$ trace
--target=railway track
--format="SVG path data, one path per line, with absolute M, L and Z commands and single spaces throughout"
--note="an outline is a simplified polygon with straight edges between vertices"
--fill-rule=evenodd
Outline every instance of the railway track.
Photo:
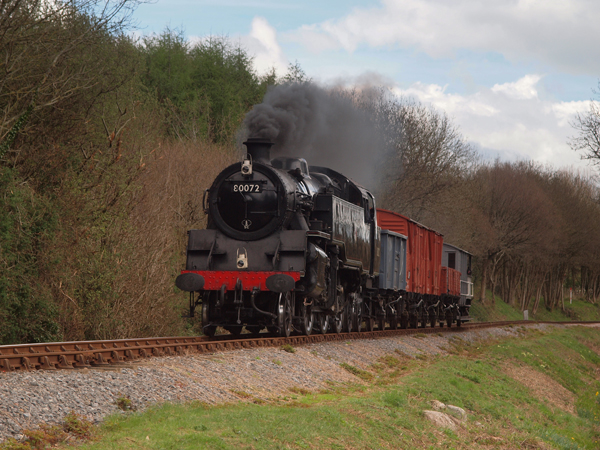
M 332 341 L 339 341 L 446 332 L 458 333 L 478 329 L 512 325 L 527 325 L 544 323 L 551 324 L 591 324 L 599 322 L 560 322 L 506 321 L 504 322 L 485 322 L 464 324 L 460 327 L 446 328 L 429 328 L 391 329 L 353 333 L 302 335 L 293 335 L 287 338 L 267 334 L 234 336 L 227 334 L 210 338 L 206 336 L 128 339 L 27 344 L 0 346 L 0 372 L 18 371 L 96 368 L 122 364 L 128 364 L 156 356 L 172 356 L 193 353 L 208 353 L 246 348 L 267 347 L 274 347 L 287 344 L 298 345 Z

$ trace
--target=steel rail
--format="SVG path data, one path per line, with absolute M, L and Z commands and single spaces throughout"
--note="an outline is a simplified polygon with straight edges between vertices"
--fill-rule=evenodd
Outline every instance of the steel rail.
M 344 333 L 315 334 L 308 336 L 298 334 L 286 338 L 268 334 L 234 336 L 230 335 L 186 337 L 171 337 L 86 341 L 26 344 L 0 346 L 0 372 L 67 369 L 98 368 L 114 365 L 130 364 L 155 356 L 172 356 L 193 353 L 208 353 L 246 348 L 273 347 L 285 345 L 304 345 L 313 343 L 376 338 L 445 332 L 459 332 L 504 326 L 546 324 L 574 325 L 581 324 L 599 324 L 599 322 L 574 321 L 570 322 L 522 321 L 504 321 L 502 322 L 471 322 L 458 327 L 415 328 Z

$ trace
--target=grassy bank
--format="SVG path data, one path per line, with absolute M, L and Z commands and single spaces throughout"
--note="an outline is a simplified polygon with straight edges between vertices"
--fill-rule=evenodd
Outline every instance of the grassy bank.
M 357 375 L 356 384 L 331 386 L 329 390 L 313 393 L 291 388 L 287 396 L 268 403 L 248 403 L 214 406 L 196 403 L 160 406 L 145 412 L 109 418 L 98 432 L 97 441 L 83 446 L 87 449 L 223 449 L 336 448 L 340 449 L 415 448 L 591 449 L 600 447 L 600 355 L 600 334 L 597 328 L 572 327 L 544 332 L 519 328 L 519 337 L 472 344 L 455 335 L 445 356 L 414 358 L 398 353 L 388 355 L 365 371 L 347 364 L 342 367 Z M 431 408 L 432 399 L 464 408 L 468 414 L 467 420 L 455 431 L 436 427 L 424 417 L 423 411 Z
M 600 321 L 600 304 L 593 304 L 580 298 L 574 298 L 571 304 L 568 299 L 565 302 L 565 311 L 558 307 L 552 311 L 548 311 L 543 305 L 540 305 L 535 315 L 529 310 L 529 320 L 548 321 Z M 495 302 L 491 303 L 491 294 L 489 291 L 486 305 L 475 299 L 474 298 L 471 308 L 470 313 L 476 321 L 490 321 L 519 320 L 523 320 L 523 312 L 518 308 L 505 303 L 499 296 L 495 296 Z

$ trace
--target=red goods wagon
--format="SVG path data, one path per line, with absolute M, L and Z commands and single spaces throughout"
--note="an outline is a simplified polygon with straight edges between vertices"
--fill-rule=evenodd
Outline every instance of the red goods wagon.
M 441 272 L 441 291 L 442 295 L 446 295 L 458 297 L 461 295 L 461 273 L 454 269 L 446 267 L 442 267 Z
M 407 272 L 407 292 L 440 296 L 441 267 L 443 240 L 442 235 L 402 215 L 388 210 L 377 209 L 377 218 L 379 227 L 407 236 L 407 262 L 406 266 Z

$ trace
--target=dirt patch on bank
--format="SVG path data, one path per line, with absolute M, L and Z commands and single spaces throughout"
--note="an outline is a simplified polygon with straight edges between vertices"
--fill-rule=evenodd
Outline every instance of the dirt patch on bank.
M 548 376 L 528 366 L 521 366 L 512 365 L 504 367 L 504 371 L 507 375 L 529 388 L 538 399 L 545 401 L 556 407 L 571 414 L 575 414 L 575 395 L 560 384 Z

